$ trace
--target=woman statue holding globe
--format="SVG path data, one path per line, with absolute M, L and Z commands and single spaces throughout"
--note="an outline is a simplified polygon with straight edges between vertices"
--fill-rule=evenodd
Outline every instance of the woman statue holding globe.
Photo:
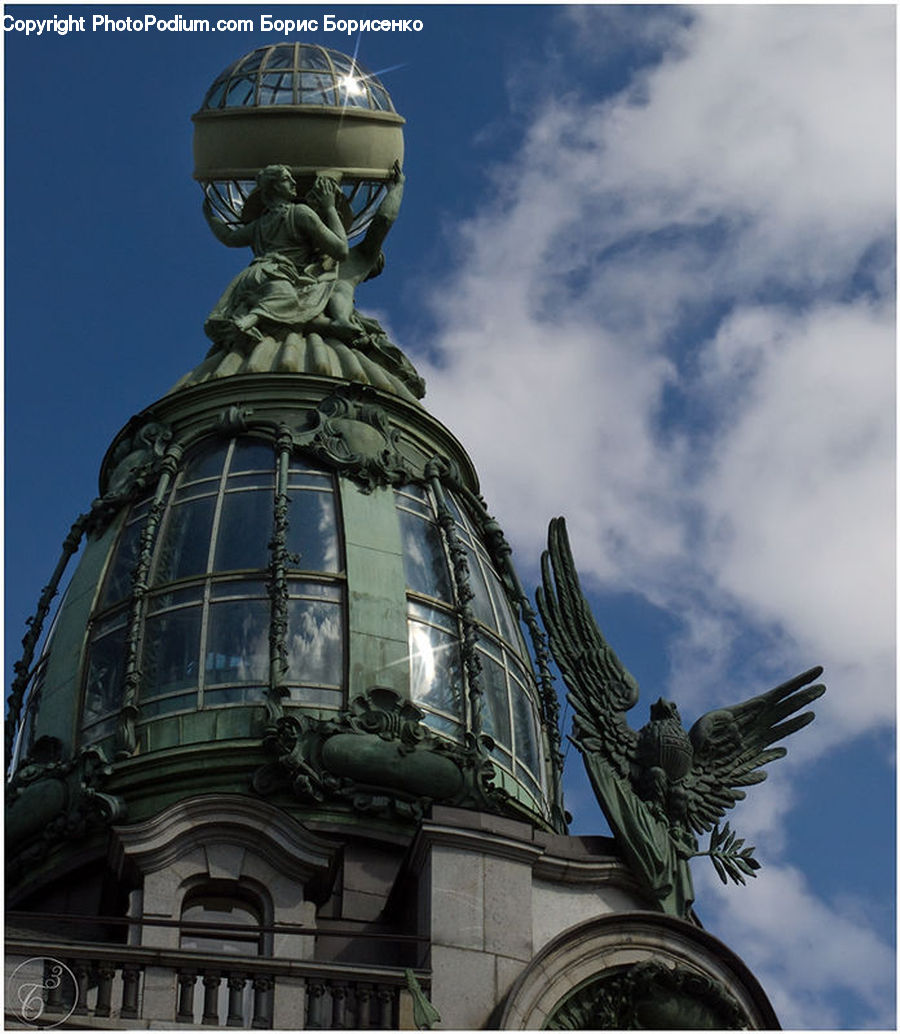
M 336 195 L 340 193 L 336 180 L 320 175 L 303 203 L 296 203 L 296 184 L 290 170 L 284 165 L 269 165 L 257 176 L 257 190 L 262 213 L 244 225 L 232 228 L 214 215 L 207 199 L 202 209 L 215 236 L 229 247 L 251 246 L 255 257 L 249 266 L 233 279 L 205 323 L 205 331 L 215 344 L 235 347 L 247 339 L 260 341 L 265 332 L 279 327 L 302 328 L 324 312 L 334 290 L 338 274 L 338 263 L 349 257 L 348 239 L 336 207 Z

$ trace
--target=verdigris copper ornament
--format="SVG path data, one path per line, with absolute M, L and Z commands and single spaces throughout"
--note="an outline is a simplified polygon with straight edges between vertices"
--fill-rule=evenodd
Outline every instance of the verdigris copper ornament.
M 688 862 L 691 857 L 709 855 L 721 880 L 742 883 L 760 867 L 752 850 L 720 819 L 745 793 L 743 788 L 765 780 L 763 766 L 787 753 L 776 743 L 813 721 L 813 712 L 796 713 L 824 693 L 825 686 L 813 683 L 824 670 L 818 666 L 753 699 L 706 713 L 686 732 L 675 703 L 661 698 L 651 708 L 649 724 L 636 733 L 624 717 L 638 700 L 639 686 L 604 639 L 581 589 L 562 517 L 550 522 L 548 549 L 542 557 L 542 587 L 537 594 L 538 607 L 548 633 L 551 650 L 564 679 L 575 714 L 572 740 L 582 753 L 592 786 L 628 864 L 664 912 L 685 918 L 695 898 Z M 700 852 L 696 836 L 710 832 L 709 848 Z

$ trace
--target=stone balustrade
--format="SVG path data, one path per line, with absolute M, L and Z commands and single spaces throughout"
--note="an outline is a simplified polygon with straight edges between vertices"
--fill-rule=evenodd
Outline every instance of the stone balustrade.
M 393 1030 L 412 1027 L 412 1002 L 402 968 L 250 957 L 242 958 L 180 950 L 150 949 L 125 945 L 10 937 L 6 945 L 7 979 L 27 963 L 30 967 L 30 1009 L 40 1009 L 49 1026 L 64 1021 L 66 1026 L 130 1029 L 161 1025 L 252 1029 Z M 17 1011 L 22 1003 L 7 995 L 7 1030 L 24 1025 Z M 52 962 L 64 964 L 65 980 L 49 978 Z M 417 969 L 418 982 L 427 990 L 431 974 Z

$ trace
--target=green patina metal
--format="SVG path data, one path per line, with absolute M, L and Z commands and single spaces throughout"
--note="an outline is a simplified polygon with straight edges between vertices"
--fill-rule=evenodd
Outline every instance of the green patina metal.
M 431 462 L 426 469 L 436 500 L 439 524 L 447 540 L 456 587 L 463 630 L 463 659 L 467 672 L 468 696 L 471 709 L 471 731 L 477 740 L 482 730 L 482 705 L 483 691 L 480 685 L 482 666 L 475 648 L 479 636 L 471 606 L 474 594 L 470 581 L 468 563 L 465 549 L 462 545 L 456 532 L 455 520 L 445 498 L 439 472 L 446 472 L 446 465 L 439 458 Z
M 94 508 L 85 552 L 72 580 L 43 669 L 48 675 L 40 705 L 35 707 L 32 739 L 57 738 L 66 758 L 79 749 L 85 657 L 91 619 L 124 518 L 142 497 L 150 503 L 131 575 L 126 641 L 127 672 L 116 734 L 91 745 L 111 758 L 109 792 L 126 803 L 136 820 L 205 785 L 230 792 L 246 792 L 248 776 L 290 753 L 285 745 L 283 677 L 286 538 L 292 519 L 285 492 L 285 466 L 291 456 L 303 456 L 336 474 L 346 557 L 341 581 L 346 585 L 347 700 L 364 699 L 378 685 L 409 701 L 409 656 L 403 552 L 393 488 L 405 484 L 428 486 L 435 494 L 458 590 L 453 609 L 460 623 L 467 698 L 466 736 L 456 744 L 431 734 L 397 765 L 391 740 L 383 732 L 353 743 L 342 723 L 354 717 L 353 705 L 333 717 L 309 708 L 291 713 L 320 744 L 315 781 L 327 790 L 318 806 L 333 814 L 343 809 L 381 821 L 409 821 L 433 800 L 524 818 L 543 828 L 564 829 L 553 746 L 559 733 L 545 727 L 547 810 L 539 815 L 513 776 L 490 761 L 491 740 L 481 735 L 478 630 L 466 593 L 465 557 L 442 496 L 451 490 L 481 534 L 514 609 L 523 606 L 502 533 L 483 507 L 470 461 L 448 431 L 412 403 L 367 387 L 300 375 L 258 375 L 199 385 L 168 396 L 131 422 L 112 445 L 101 471 L 102 496 Z M 277 475 L 273 492 L 268 564 L 270 681 L 264 707 L 248 705 L 147 718 L 141 715 L 141 681 L 149 574 L 167 499 L 184 460 L 200 444 L 250 434 L 270 442 Z M 276 798 L 288 807 L 309 810 L 311 797 L 293 792 L 282 762 Z M 43 761 L 23 749 L 19 763 L 30 770 L 29 798 L 41 795 Z M 57 776 L 51 767 L 44 780 L 50 811 L 55 807 Z M 83 835 L 100 828 L 107 810 L 80 827 Z M 219 747 L 198 767 L 199 755 L 215 744 L 228 747 L 228 765 Z M 26 802 L 13 800 L 10 813 L 15 823 Z M 541 697 L 539 708 L 546 724 L 547 706 Z M 333 792 L 334 781 L 343 782 L 342 793 Z M 155 777 L 137 778 L 143 767 Z
M 289 594 L 287 569 L 288 559 L 287 541 L 289 500 L 288 489 L 288 466 L 294 443 L 291 429 L 285 425 L 280 425 L 276 440 L 276 478 L 272 537 L 269 543 L 271 558 L 269 589 L 271 608 L 269 632 L 269 683 L 266 701 L 269 723 L 273 723 L 283 716 L 283 698 L 289 693 L 283 681 L 288 665 L 286 639 L 288 627 L 287 611 Z
M 810 685 L 823 671 L 816 667 L 759 696 L 733 706 L 710 711 L 686 732 L 674 703 L 661 699 L 651 707 L 651 721 L 637 733 L 628 726 L 624 715 L 638 701 L 638 685 L 602 636 L 580 587 L 562 518 L 550 522 L 549 548 L 542 558 L 543 588 L 538 590 L 538 604 L 556 661 L 566 683 L 574 710 L 573 741 L 582 753 L 595 794 L 611 826 L 625 858 L 662 910 L 675 916 L 690 916 L 694 895 L 688 859 L 709 854 L 721 879 L 743 883 L 759 866 L 751 850 L 726 827 L 718 828 L 726 810 L 745 797 L 745 788 L 767 777 L 759 768 L 787 753 L 784 748 L 771 746 L 814 720 L 813 712 L 795 714 L 825 692 L 823 685 Z M 710 849 L 699 852 L 696 835 L 711 832 Z
M 178 444 L 173 444 L 168 449 L 162 461 L 159 478 L 146 523 L 142 531 L 138 561 L 132 575 L 132 591 L 126 642 L 126 655 L 123 700 L 117 728 L 116 757 L 120 759 L 131 756 L 137 747 L 134 727 L 139 711 L 137 705 L 141 678 L 140 663 L 141 629 L 145 611 L 145 600 L 148 587 L 147 580 L 152 552 L 156 542 L 166 493 L 176 470 L 182 452 Z
M 424 383 L 378 322 L 355 309 L 354 288 L 384 268 L 383 246 L 404 197 L 401 121 L 389 105 L 368 113 L 268 107 L 249 103 L 237 112 L 207 104 L 197 118 L 197 175 L 204 187 L 206 219 L 219 241 L 254 251 L 252 264 L 233 278 L 206 325 L 211 351 L 168 395 L 131 419 L 111 444 L 100 470 L 100 495 L 75 522 L 24 639 L 7 718 L 7 749 L 15 770 L 9 804 L 13 879 L 39 884 L 41 858 L 77 839 L 102 853 L 103 826 L 123 818 L 138 822 L 197 792 L 261 793 L 300 816 L 328 814 L 330 821 L 408 827 L 435 801 L 522 818 L 542 829 L 563 830 L 558 715 L 541 632 L 511 562 L 509 545 L 483 502 L 473 464 L 453 435 L 420 406 Z M 187 468 L 200 454 L 236 455 L 235 442 L 267 443 L 272 457 L 269 525 L 244 529 L 245 536 L 265 535 L 265 560 L 252 569 L 215 568 L 218 529 L 229 491 L 229 459 L 214 478 L 185 481 Z M 266 605 L 266 672 L 255 699 L 238 680 L 231 697 L 208 690 L 199 643 L 208 641 L 217 588 L 243 585 L 256 614 Z M 340 689 L 298 687 L 291 666 L 291 607 L 303 596 L 298 583 L 327 599 L 340 628 L 340 661 L 330 679 Z M 297 488 L 290 472 L 300 469 L 328 480 L 342 562 L 334 569 L 308 571 L 291 549 Z M 433 649 L 459 651 L 459 684 L 436 703 L 412 698 L 411 638 L 414 608 L 434 615 Z M 176 507 L 205 496 L 217 500 L 201 567 L 160 576 Z M 177 677 L 161 676 L 148 628 L 157 614 L 199 616 L 204 631 L 182 633 L 198 653 Z M 447 567 L 452 596 L 435 598 L 408 585 L 410 527 Z M 499 746 L 485 731 L 484 650 L 490 647 L 507 682 L 503 704 L 508 741 Z M 83 539 L 84 549 L 41 659 L 34 661 L 52 599 Z M 534 672 L 520 631 L 504 631 L 504 607 L 528 627 L 540 670 Z M 400 498 L 422 519 L 401 527 Z M 365 86 L 375 107 L 381 88 L 373 78 Z M 115 572 L 121 595 L 108 596 L 109 572 Z M 298 69 L 309 56 L 299 44 L 292 51 Z M 470 563 L 478 564 L 481 588 L 474 587 Z

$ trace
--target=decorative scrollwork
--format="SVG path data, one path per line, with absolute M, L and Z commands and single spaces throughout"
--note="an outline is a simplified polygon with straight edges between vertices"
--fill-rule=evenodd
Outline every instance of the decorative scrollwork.
M 298 435 L 297 445 L 321 461 L 353 478 L 365 492 L 371 492 L 375 487 L 402 484 L 413 478 L 413 471 L 399 451 L 400 434 L 391 424 L 373 389 L 359 385 L 345 385 L 321 402 L 314 415 L 313 426 Z
M 602 975 L 577 989 L 556 1008 L 547 1024 L 549 1030 L 707 1029 L 736 1030 L 748 1028 L 750 1021 L 744 1010 L 722 984 L 703 974 L 678 966 L 670 968 L 655 959 L 649 959 Z
M 421 818 L 426 807 L 435 801 L 499 812 L 509 795 L 493 786 L 495 769 L 487 754 L 494 747 L 490 737 L 469 734 L 461 745 L 437 736 L 423 724 L 424 712 L 388 687 L 375 687 L 352 701 L 348 709 L 331 719 L 320 719 L 299 713 L 283 716 L 268 731 L 263 743 L 274 759 L 256 771 L 252 780 L 253 788 L 264 797 L 284 791 L 310 806 L 330 800 L 348 803 L 354 810 L 412 819 Z
M 82 839 L 95 829 L 104 827 L 125 817 L 126 809 L 123 799 L 103 791 L 102 787 L 112 770 L 102 751 L 95 747 L 83 748 L 72 758 L 64 759 L 61 741 L 45 736 L 38 740 L 11 780 L 8 792 L 8 874 L 14 878 L 44 858 L 54 845 L 60 841 Z

